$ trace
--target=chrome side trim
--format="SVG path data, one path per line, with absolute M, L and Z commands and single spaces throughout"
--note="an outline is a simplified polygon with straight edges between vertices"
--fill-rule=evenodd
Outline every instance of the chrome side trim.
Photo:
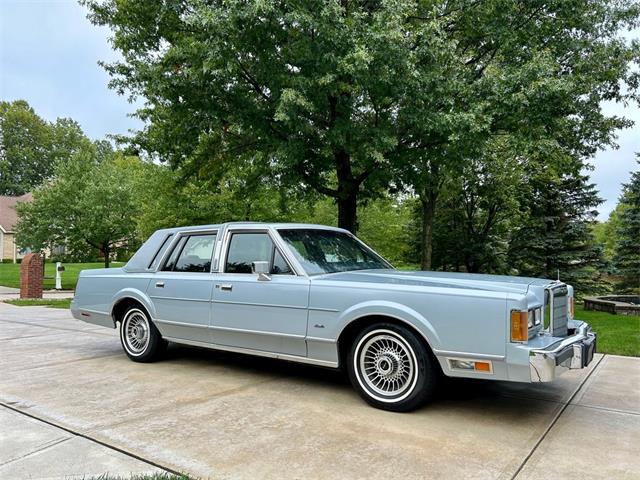
M 435 350 L 434 348 L 433 353 L 438 356 L 457 357 L 468 359 L 478 359 L 495 360 L 500 361 L 506 359 L 505 355 L 484 354 L 476 353 L 463 352 L 440 350 Z
M 211 349 L 252 355 L 277 359 L 326 367 L 333 368 L 338 368 L 338 363 L 331 361 L 315 359 L 293 355 L 255 350 L 251 349 L 221 345 L 190 340 L 181 339 L 170 337 L 164 337 L 166 340 L 181 344 L 183 344 Z
M 248 302 L 217 300 L 213 299 L 212 303 L 224 304 L 247 305 L 249 306 L 266 307 L 285 308 L 301 310 L 306 310 L 307 307 L 303 306 L 284 305 L 276 304 L 271 304 Z M 237 274 L 240 275 L 250 275 L 248 274 Z
M 177 326 L 184 327 L 193 327 L 205 329 L 207 329 L 210 327 L 208 325 L 204 325 L 192 323 L 188 323 L 171 321 L 158 319 L 154 319 L 151 321 L 156 322 L 162 324 Z
M 337 309 L 328 308 L 316 307 L 308 307 L 308 310 L 312 311 L 329 312 L 337 313 L 341 311 Z
M 307 336 L 305 340 L 314 342 L 323 343 L 329 343 L 333 344 L 337 343 L 337 340 L 317 337 L 313 337 Z
M 183 301 L 198 302 L 203 302 L 208 303 L 212 301 L 209 299 L 186 298 L 184 297 L 177 297 L 159 296 L 151 295 L 148 297 L 152 299 L 167 300 Z
M 83 307 L 77 307 L 77 310 L 81 312 L 84 312 L 92 314 L 101 315 L 110 316 L 112 315 L 108 312 L 99 311 L 85 308 Z
M 247 329 L 243 329 L 228 327 L 212 326 L 208 326 L 209 330 L 226 331 L 240 333 L 262 335 L 267 336 L 271 336 L 291 338 L 304 339 L 306 335 L 301 335 L 281 333 L 266 331 L 259 331 Z

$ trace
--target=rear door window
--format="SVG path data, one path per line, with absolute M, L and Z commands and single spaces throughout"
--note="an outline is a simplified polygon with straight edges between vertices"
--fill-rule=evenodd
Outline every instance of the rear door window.
M 208 234 L 204 235 L 197 235 L 189 236 L 174 266 L 173 271 L 186 272 L 210 272 L 212 256 L 216 238 L 216 234 Z
M 185 235 L 177 242 L 167 260 L 162 270 L 165 271 L 209 273 L 211 269 L 211 265 L 216 238 L 216 233 L 204 234 Z

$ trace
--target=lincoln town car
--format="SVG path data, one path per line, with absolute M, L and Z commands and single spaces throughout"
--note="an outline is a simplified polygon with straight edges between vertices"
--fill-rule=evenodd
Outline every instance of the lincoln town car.
M 393 411 L 410 411 L 429 401 L 443 376 L 522 382 L 550 382 L 567 370 L 584 368 L 592 361 L 597 338 L 588 324 L 573 317 L 574 290 L 569 284 L 545 279 L 460 273 L 398 270 L 347 230 L 318 225 L 294 224 L 228 223 L 165 229 L 155 232 L 122 268 L 84 270 L 80 275 L 71 309 L 75 318 L 89 323 L 118 329 L 125 354 L 136 363 L 159 359 L 169 342 L 236 352 L 346 370 L 354 389 L 372 406 Z

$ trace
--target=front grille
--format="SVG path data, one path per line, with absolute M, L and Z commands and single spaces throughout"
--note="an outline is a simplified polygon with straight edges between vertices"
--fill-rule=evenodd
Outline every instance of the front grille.
M 545 327 L 548 327 L 552 336 L 559 337 L 566 337 L 568 334 L 568 290 L 565 284 L 555 284 L 545 288 Z

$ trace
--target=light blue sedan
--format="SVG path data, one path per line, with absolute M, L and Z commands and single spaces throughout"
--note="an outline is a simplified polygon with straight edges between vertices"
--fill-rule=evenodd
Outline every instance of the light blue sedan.
M 293 224 L 230 223 L 166 229 L 155 232 L 123 268 L 82 271 L 71 308 L 75 319 L 120 330 L 121 345 L 132 360 L 145 363 L 159 358 L 169 341 L 183 344 L 258 355 L 346 370 L 355 389 L 371 406 L 396 411 L 409 411 L 431 399 L 441 375 L 525 382 L 548 382 L 566 370 L 585 368 L 593 358 L 596 337 L 587 323 L 573 319 L 573 289 L 562 282 L 532 278 L 454 273 L 395 270 L 389 263 L 346 230 L 317 225 Z

